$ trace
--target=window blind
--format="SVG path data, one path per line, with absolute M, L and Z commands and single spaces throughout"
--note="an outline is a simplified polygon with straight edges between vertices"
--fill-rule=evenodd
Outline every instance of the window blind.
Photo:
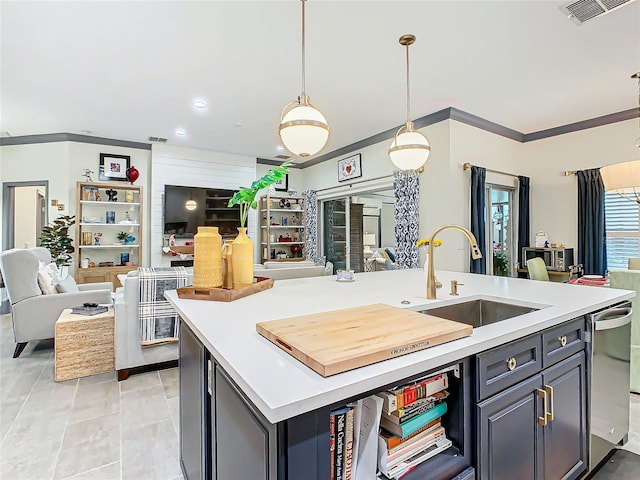
M 607 269 L 622 269 L 627 268 L 629 257 L 640 257 L 640 210 L 637 203 L 612 192 L 605 194 L 605 221 L 607 256 Z

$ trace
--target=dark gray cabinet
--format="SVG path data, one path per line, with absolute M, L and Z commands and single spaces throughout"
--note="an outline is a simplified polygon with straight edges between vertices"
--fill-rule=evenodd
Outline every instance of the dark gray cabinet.
M 208 478 L 207 467 L 207 447 L 206 426 L 208 398 L 206 375 L 207 352 L 201 343 L 184 323 L 180 321 L 179 364 L 180 435 L 181 466 L 186 479 L 193 480 Z
M 584 342 L 584 320 L 580 319 L 478 355 L 476 367 L 477 377 L 477 464 L 478 479 L 491 480 L 516 479 L 574 480 L 587 469 L 586 384 Z M 522 371 L 530 371 L 536 364 L 538 371 L 524 380 L 519 380 Z M 499 392 L 484 400 L 483 393 L 489 391 L 493 392 L 501 387 Z M 544 352 L 542 363 L 539 352 Z M 541 363 L 547 365 L 545 369 L 540 368 Z

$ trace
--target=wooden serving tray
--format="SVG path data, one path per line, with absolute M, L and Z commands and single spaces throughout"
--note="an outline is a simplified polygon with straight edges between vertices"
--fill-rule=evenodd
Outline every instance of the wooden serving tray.
M 260 323 L 256 325 L 257 332 L 321 375 L 325 377 L 420 350 L 471 335 L 473 329 L 469 325 L 382 304 L 371 305 Z
M 182 287 L 177 289 L 178 298 L 188 299 L 229 302 L 272 288 L 274 283 L 274 279 L 263 277 L 254 277 L 257 281 L 250 286 L 239 289 L 209 288 Z

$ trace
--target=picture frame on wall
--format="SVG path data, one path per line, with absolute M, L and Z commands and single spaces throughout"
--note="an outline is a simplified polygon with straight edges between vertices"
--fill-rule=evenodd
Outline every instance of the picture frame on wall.
M 127 177 L 126 173 L 130 166 L 130 156 L 123 155 L 100 153 L 99 174 L 99 179 L 106 181 L 127 181 Z
M 279 181 L 274 183 L 275 190 L 278 191 L 284 192 L 288 191 L 288 174 L 285 174 L 284 178 L 283 179 Z
M 361 154 L 358 153 L 345 158 L 338 161 L 338 181 L 341 182 L 361 177 L 362 176 L 361 161 Z

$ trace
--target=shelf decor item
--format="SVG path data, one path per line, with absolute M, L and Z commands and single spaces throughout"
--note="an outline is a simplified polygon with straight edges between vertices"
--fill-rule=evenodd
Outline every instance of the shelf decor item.
M 139 178 L 139 171 L 133 166 L 130 167 L 126 169 L 126 177 L 128 181 L 132 184 Z
M 195 243 L 194 248 L 194 263 L 193 286 L 196 288 L 213 288 L 222 287 L 223 282 L 222 273 L 222 238 L 218 232 L 218 227 L 198 227 L 198 232 L 194 238 Z
M 127 171 L 130 166 L 130 156 L 110 154 L 100 153 L 99 175 L 99 179 L 107 181 L 127 181 Z

